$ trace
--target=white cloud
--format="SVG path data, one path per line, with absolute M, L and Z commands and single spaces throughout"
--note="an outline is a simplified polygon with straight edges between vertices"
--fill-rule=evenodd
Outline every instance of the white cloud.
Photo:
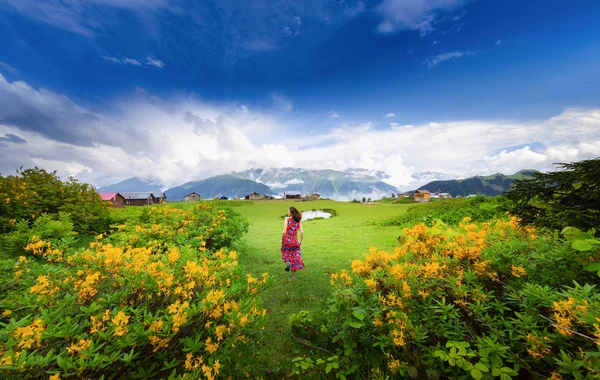
M 145 62 L 141 60 L 130 58 L 124 58 L 122 59 L 111 56 L 103 56 L 103 59 L 114 64 L 118 64 L 138 66 L 138 67 L 142 65 L 142 62 L 149 66 L 153 66 L 158 68 L 162 68 L 165 66 L 163 61 L 156 59 L 151 56 L 146 57 Z
M 118 64 L 122 63 L 120 62 L 122 61 L 114 57 L 110 56 L 103 56 L 103 60 L 104 59 L 112 63 Z
M 396 117 L 396 114 L 392 112 L 391 112 L 387 114 L 386 117 Z
M 286 98 L 282 95 L 277 93 L 272 93 L 271 97 L 276 107 L 285 111 L 288 112 L 292 111 L 293 107 L 293 105 L 291 101 Z
M 244 45 L 244 48 L 250 51 L 261 52 L 267 52 L 276 50 L 276 45 L 264 39 L 254 39 L 252 40 L 246 41 Z
M 87 36 L 93 36 L 97 31 L 102 29 L 103 25 L 97 18 L 97 6 L 105 6 L 120 9 L 124 9 L 142 14 L 142 13 L 163 8 L 170 9 L 171 7 L 166 0 L 90 0 L 86 1 L 42 0 L 1 0 L 0 7 L 7 7 L 12 10 L 22 14 L 37 21 L 79 34 Z
M 460 58 L 464 56 L 473 56 L 477 53 L 470 51 L 465 52 L 461 51 L 455 51 L 453 52 L 444 53 L 436 56 L 425 61 L 424 64 L 426 64 L 428 68 L 432 68 L 445 61 L 456 58 Z
M 509 175 L 523 169 L 553 170 L 555 162 L 571 162 L 600 156 L 600 109 L 569 109 L 549 119 L 526 121 L 502 121 L 468 120 L 410 125 L 389 122 L 389 128 L 379 128 L 372 122 L 355 125 L 348 125 L 313 134 L 298 133 L 304 125 L 290 125 L 277 116 L 258 112 L 240 112 L 239 105 L 223 105 L 205 104 L 192 96 L 175 98 L 165 101 L 141 91 L 121 101 L 112 102 L 110 109 L 117 109 L 116 114 L 104 114 L 84 108 L 63 95 L 32 87 L 23 82 L 9 82 L 0 75 L 0 174 L 9 174 L 19 167 L 37 166 L 50 170 L 58 170 L 61 176 L 74 175 L 80 180 L 98 185 L 105 185 L 134 176 L 157 178 L 168 187 L 214 175 L 254 168 L 278 168 L 292 166 L 301 168 L 342 170 L 359 167 L 384 171 L 392 176 L 386 181 L 405 190 L 414 189 L 415 180 L 411 176 L 417 172 L 432 171 L 447 174 L 457 178 L 501 172 Z
M 0 72 L 4 71 L 16 75 L 18 74 L 18 70 L 11 66 L 1 61 L 0 62 Z
M 448 13 L 464 5 L 467 2 L 463 0 L 384 0 L 376 9 L 383 19 L 378 26 L 379 33 L 391 33 L 403 30 L 414 30 L 419 31 L 422 36 L 429 34 L 433 31 L 441 13 Z M 456 21 L 461 18 L 457 18 Z
M 127 58 L 125 58 L 122 63 L 129 64 L 136 66 L 140 66 L 141 64 L 138 60 Z
M 338 118 L 340 117 L 338 113 L 334 111 L 332 111 L 329 113 L 329 117 L 332 118 Z
M 152 66 L 159 68 L 163 68 L 165 66 L 164 62 L 151 56 L 147 56 L 149 57 L 146 57 L 146 64 Z

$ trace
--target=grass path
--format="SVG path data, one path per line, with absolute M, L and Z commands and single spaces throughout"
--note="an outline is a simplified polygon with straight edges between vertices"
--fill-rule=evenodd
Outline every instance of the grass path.
M 265 201 L 237 205 L 236 210 L 249 219 L 250 231 L 242 242 L 240 250 L 240 263 L 255 277 L 265 272 L 269 272 L 272 281 L 258 297 L 267 310 L 266 327 L 260 340 L 246 355 L 247 370 L 252 377 L 272 373 L 277 377 L 287 376 L 291 371 L 293 358 L 301 354 L 304 347 L 293 339 L 288 333 L 288 316 L 301 310 L 309 310 L 319 314 L 330 291 L 329 277 L 331 273 L 349 268 L 352 260 L 361 258 L 372 247 L 387 250 L 394 250 L 400 230 L 396 227 L 380 227 L 373 225 L 373 221 L 405 212 L 412 205 L 343 203 L 331 201 L 296 202 L 284 201 Z M 338 211 L 335 218 L 302 222 L 306 238 L 302 246 L 305 269 L 300 271 L 291 280 L 281 260 L 280 241 L 283 224 L 281 216 L 286 214 L 289 206 L 293 206 L 302 211 L 329 208 Z

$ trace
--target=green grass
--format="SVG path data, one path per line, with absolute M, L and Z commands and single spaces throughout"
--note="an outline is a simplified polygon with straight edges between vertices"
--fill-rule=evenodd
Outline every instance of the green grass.
M 388 204 L 368 204 L 346 203 L 321 200 L 308 202 L 270 201 L 227 203 L 250 220 L 250 231 L 240 244 L 240 263 L 255 277 L 267 271 L 272 277 L 268 287 L 259 295 L 259 299 L 268 312 L 265 329 L 253 348 L 247 351 L 245 360 L 249 365 L 248 371 L 253 377 L 270 372 L 279 376 L 287 376 L 291 371 L 293 358 L 302 354 L 306 348 L 289 335 L 288 322 L 289 316 L 301 310 L 309 310 L 319 315 L 330 292 L 329 275 L 342 269 L 348 269 L 352 260 L 362 258 L 370 247 L 392 251 L 396 246 L 396 239 L 400 231 L 398 227 L 378 227 L 375 222 L 405 212 L 410 205 Z M 333 218 L 302 222 L 305 238 L 302 247 L 302 254 L 306 268 L 296 273 L 295 278 L 290 279 L 289 272 L 285 272 L 280 253 L 280 242 L 283 225 L 281 215 L 285 215 L 290 205 L 302 210 L 323 209 L 335 209 L 338 215 Z
M 307 352 L 308 348 L 297 341 L 290 334 L 288 326 L 289 316 L 302 310 L 310 310 L 318 317 L 330 293 L 330 274 L 350 267 L 352 260 L 362 258 L 371 247 L 393 251 L 401 228 L 379 226 L 383 220 L 405 213 L 408 208 L 421 205 L 414 202 L 406 204 L 395 204 L 384 202 L 366 204 L 339 202 L 323 200 L 305 202 L 274 200 L 270 201 L 219 201 L 223 206 L 231 208 L 242 214 L 250 223 L 249 232 L 235 248 L 240 254 L 240 264 L 256 278 L 267 271 L 271 278 L 268 286 L 258 296 L 262 306 L 267 309 L 265 329 L 257 334 L 252 343 L 242 352 L 248 373 L 253 379 L 269 373 L 277 377 L 289 376 L 293 367 L 292 359 Z M 301 248 L 306 268 L 296 273 L 295 278 L 290 278 L 289 272 L 285 272 L 280 251 L 280 241 L 284 223 L 282 217 L 292 205 L 301 211 L 319 209 L 336 209 L 336 217 L 302 222 L 305 238 Z M 144 207 L 129 207 L 113 211 L 122 218 L 130 218 L 141 213 Z M 198 202 L 168 202 L 172 206 L 185 208 L 194 207 Z

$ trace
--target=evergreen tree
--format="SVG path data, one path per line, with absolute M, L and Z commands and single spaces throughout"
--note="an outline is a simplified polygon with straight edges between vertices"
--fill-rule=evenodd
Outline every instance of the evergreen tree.
M 527 224 L 555 229 L 560 229 L 570 226 L 585 230 L 600 227 L 600 158 L 571 163 L 562 163 L 558 164 L 560 171 L 544 173 L 533 173 L 533 179 L 525 180 L 516 180 L 512 188 L 506 195 L 512 202 L 510 212 L 519 218 L 523 224 Z

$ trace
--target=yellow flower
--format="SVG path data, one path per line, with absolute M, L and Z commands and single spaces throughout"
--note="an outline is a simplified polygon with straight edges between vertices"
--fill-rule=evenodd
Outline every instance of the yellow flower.
M 511 271 L 513 276 L 518 277 L 526 276 L 527 274 L 526 270 L 525 269 L 521 267 L 517 267 L 513 265 L 512 267 L 512 271 Z
M 55 374 L 50 376 L 49 379 L 50 380 L 60 380 L 60 374 L 58 373 Z
M 116 316 L 112 318 L 112 322 L 116 327 L 116 329 L 112 336 L 122 336 L 128 332 L 128 328 L 126 327 L 129 321 L 130 317 L 126 315 L 123 311 L 119 311 Z
M 7 309 L 3 311 L 2 316 L 6 317 L 11 315 L 12 313 L 12 311 L 8 309 Z
M 158 332 L 162 330 L 163 326 L 163 321 L 161 320 L 156 321 L 152 322 L 149 328 L 150 330 L 154 332 Z

